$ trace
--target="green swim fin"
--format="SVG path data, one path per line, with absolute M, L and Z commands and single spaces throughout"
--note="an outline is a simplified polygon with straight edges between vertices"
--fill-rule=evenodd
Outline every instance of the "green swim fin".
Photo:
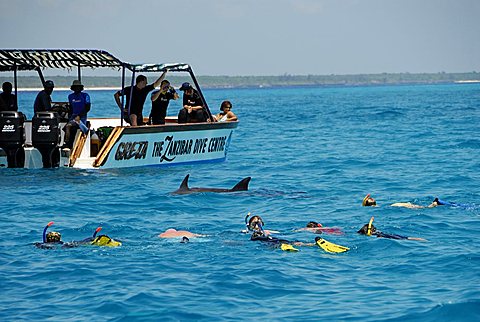
M 322 238 L 318 237 L 316 237 L 315 240 L 317 245 L 327 252 L 332 253 L 340 253 L 348 251 L 350 249 L 347 247 L 343 246 L 332 243 Z
M 291 245 L 290 244 L 282 243 L 280 249 L 281 247 L 281 250 L 285 251 L 298 252 L 299 250 L 295 248 Z

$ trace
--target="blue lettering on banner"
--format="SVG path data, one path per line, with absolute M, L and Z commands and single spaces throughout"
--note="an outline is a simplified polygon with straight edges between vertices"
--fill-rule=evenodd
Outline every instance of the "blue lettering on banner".
M 153 150 L 151 156 L 156 158 L 160 158 L 160 162 L 166 161 L 167 162 L 172 162 L 178 156 L 196 154 L 201 154 L 225 151 L 227 140 L 226 136 L 209 138 L 187 139 L 174 140 L 174 136 L 166 136 L 163 142 L 153 142 Z

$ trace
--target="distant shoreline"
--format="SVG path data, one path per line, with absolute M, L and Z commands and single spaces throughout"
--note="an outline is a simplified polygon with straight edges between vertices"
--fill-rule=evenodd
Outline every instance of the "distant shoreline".
M 213 87 L 207 86 L 202 86 L 203 89 L 253 89 L 284 88 L 307 87 L 351 87 L 374 86 L 396 86 L 419 85 L 434 85 L 457 84 L 475 84 L 480 83 L 480 79 L 478 80 L 462 80 L 450 82 L 422 83 L 417 82 L 405 83 L 388 83 L 386 84 L 382 83 L 348 84 L 319 84 L 321 85 L 313 84 L 279 85 L 261 85 L 239 86 L 217 86 Z M 87 91 L 116 91 L 120 89 L 120 87 L 85 87 L 84 90 Z M 21 88 L 18 88 L 18 91 L 27 92 L 37 92 L 43 90 L 43 88 L 37 87 L 25 87 Z M 55 91 L 69 91 L 72 90 L 68 87 L 55 87 Z
M 406 73 L 395 73 L 344 75 L 291 75 L 287 74 L 276 76 L 198 76 L 197 79 L 201 87 L 205 89 L 230 89 L 253 88 L 312 87 L 386 86 L 391 85 L 450 84 L 463 84 L 480 83 L 480 73 L 474 71 L 466 73 L 420 73 L 416 74 Z M 83 76 L 81 80 L 85 86 L 85 90 L 118 90 L 121 86 L 121 76 Z M 18 88 L 24 91 L 37 91 L 43 89 L 39 77 L 33 76 L 18 76 Z M 73 80 L 77 78 L 75 74 L 68 76 L 47 76 L 46 78 L 52 80 L 56 86 L 56 90 L 69 90 Z M 168 75 L 167 78 L 176 89 L 184 82 L 192 82 L 189 76 Z M 13 73 L 5 77 L 6 73 L 0 73 L 0 83 L 7 81 L 13 82 Z M 151 83 L 156 76 L 148 75 L 148 79 Z M 130 77 L 125 83 L 126 86 L 130 85 Z

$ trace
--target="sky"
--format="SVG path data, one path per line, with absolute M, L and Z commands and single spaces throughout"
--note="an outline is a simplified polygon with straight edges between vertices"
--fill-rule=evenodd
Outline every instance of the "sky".
M 178 62 L 191 64 L 197 75 L 308 75 L 394 73 L 480 72 L 480 0 L 183 0 L 179 1 L 143 0 L 0 0 L 0 47 L 5 49 L 70 48 L 107 50 L 121 60 L 133 63 L 163 63 Z

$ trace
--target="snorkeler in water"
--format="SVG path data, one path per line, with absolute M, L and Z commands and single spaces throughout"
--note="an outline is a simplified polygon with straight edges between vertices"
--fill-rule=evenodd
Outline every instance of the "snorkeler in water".
M 344 233 L 340 228 L 336 227 L 324 227 L 319 223 L 314 221 L 310 221 L 305 227 L 293 230 L 296 232 L 301 231 L 309 231 L 315 234 L 322 234 L 322 233 L 338 235 L 343 235 Z
M 263 220 L 260 216 L 256 215 L 252 216 L 250 212 L 246 215 L 245 220 L 246 229 L 241 231 L 244 233 L 248 233 L 259 230 L 260 228 L 258 227 L 262 227 L 262 230 L 265 235 L 268 235 L 276 233 L 280 233 L 279 231 L 271 230 L 263 230 L 263 226 L 264 224 Z
M 368 236 L 375 236 L 379 238 L 384 238 L 402 240 L 411 240 L 422 241 L 426 241 L 426 240 L 422 238 L 412 237 L 403 236 L 395 234 L 389 234 L 378 231 L 374 225 L 373 224 L 374 217 L 372 216 L 368 224 L 365 224 L 357 233 Z
M 317 244 L 313 243 L 307 243 L 299 241 L 291 241 L 284 239 L 282 239 L 265 234 L 265 232 L 260 229 L 253 231 L 253 232 L 250 238 L 251 241 L 259 241 L 269 243 L 269 245 L 275 248 L 280 248 L 283 250 L 296 250 L 287 246 L 314 246 Z
M 52 231 L 47 233 L 48 228 L 54 224 L 53 220 L 52 222 L 51 220 L 45 227 L 43 231 L 42 242 L 38 242 L 34 244 L 37 248 L 48 249 L 52 249 L 60 246 L 61 247 L 64 243 L 61 239 L 61 234 L 58 232 Z
M 371 198 L 371 194 L 367 194 L 364 198 L 362 202 L 362 206 L 369 206 L 376 207 L 377 205 L 376 201 L 372 196 Z
M 64 242 L 61 239 L 61 233 L 53 231 L 47 233 L 48 228 L 54 224 L 53 220 L 47 224 L 43 231 L 43 243 L 35 243 L 36 248 L 49 249 L 53 249 L 58 247 L 65 248 L 72 248 L 77 247 L 83 245 L 89 245 L 102 246 L 113 247 L 122 246 L 121 242 L 113 240 L 113 239 L 106 235 L 97 236 L 97 233 L 103 228 L 98 227 L 95 231 L 92 237 L 86 238 L 80 241 Z

